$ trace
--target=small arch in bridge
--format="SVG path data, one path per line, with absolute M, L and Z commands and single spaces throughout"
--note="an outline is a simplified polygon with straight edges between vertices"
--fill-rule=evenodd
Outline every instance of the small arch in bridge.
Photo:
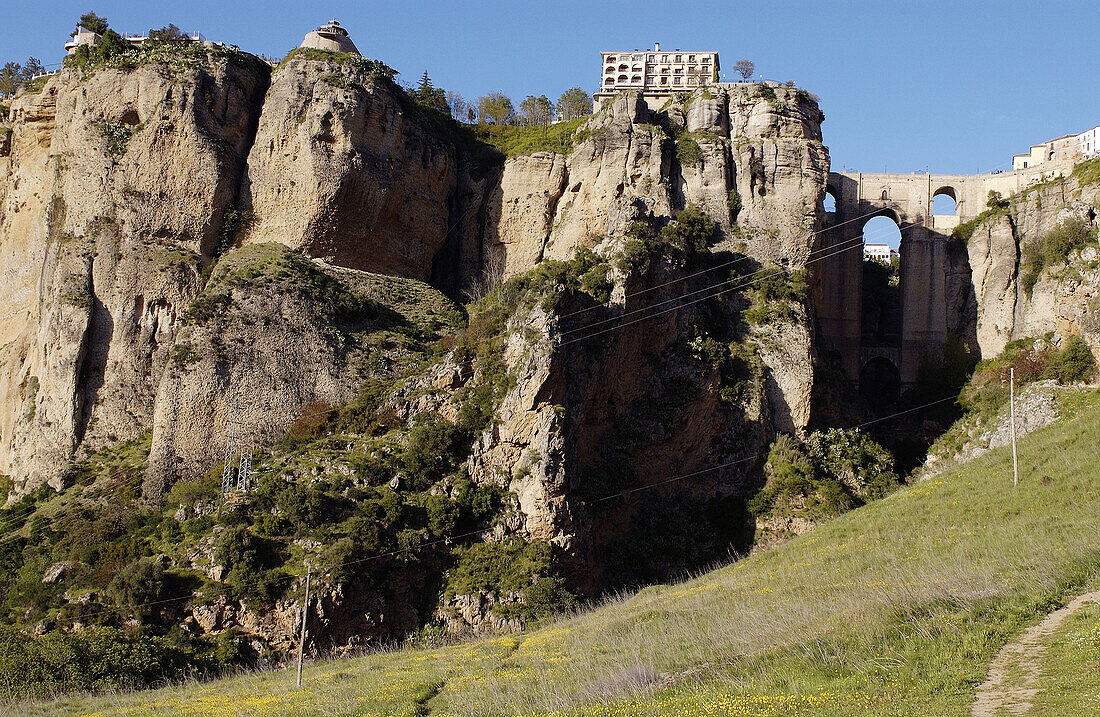
M 901 221 L 893 211 L 887 210 L 880 212 L 865 222 L 862 231 L 862 236 L 865 244 L 886 244 L 895 250 L 899 249 L 902 239 L 900 227 Z
M 880 356 L 869 360 L 860 372 L 859 387 L 860 392 L 874 408 L 880 410 L 897 402 L 900 397 L 901 382 L 899 369 L 887 358 Z
M 826 191 L 823 202 L 825 213 L 835 213 L 837 204 L 836 200 L 836 196 L 834 192 L 830 187 Z
M 888 190 L 884 188 L 882 191 L 881 195 L 881 199 L 885 201 L 889 199 Z
M 932 196 L 932 216 L 956 215 L 958 210 L 958 201 L 956 192 L 953 187 L 945 186 L 936 190 Z

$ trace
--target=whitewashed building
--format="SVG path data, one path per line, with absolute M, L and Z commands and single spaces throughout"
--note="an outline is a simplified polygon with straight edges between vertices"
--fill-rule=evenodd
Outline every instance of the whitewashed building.
M 615 92 L 626 90 L 641 91 L 650 107 L 656 109 L 675 93 L 692 91 L 702 86 L 717 83 L 720 69 L 719 56 L 716 51 L 702 51 L 662 50 L 659 43 L 655 43 L 653 50 L 609 51 L 601 52 L 601 67 L 600 90 L 593 96 L 598 110 L 600 103 L 613 96 Z
M 893 260 L 900 257 L 899 252 L 887 244 L 875 243 L 865 243 L 863 255 L 864 261 L 876 261 L 881 263 L 888 264 Z
M 1083 157 L 1091 157 L 1100 154 L 1100 125 L 1080 134 L 1077 136 L 1079 152 Z

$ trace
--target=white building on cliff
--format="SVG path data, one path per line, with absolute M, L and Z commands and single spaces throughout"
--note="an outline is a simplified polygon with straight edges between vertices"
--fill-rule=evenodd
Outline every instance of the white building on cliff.
M 652 50 L 612 51 L 601 52 L 601 71 L 600 90 L 594 96 L 596 108 L 619 91 L 628 90 L 641 91 L 650 107 L 656 110 L 675 93 L 692 91 L 701 86 L 717 83 L 720 66 L 718 53 L 714 51 L 663 51 L 657 42 Z

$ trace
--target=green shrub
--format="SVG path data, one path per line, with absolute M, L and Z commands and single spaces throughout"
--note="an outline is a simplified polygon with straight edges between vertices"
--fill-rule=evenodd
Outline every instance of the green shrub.
M 843 484 L 851 487 L 858 497 L 866 501 L 883 497 L 900 486 L 900 479 L 894 472 L 894 458 L 889 452 L 869 436 L 858 429 L 834 429 L 815 431 L 807 438 L 807 448 L 816 466 L 822 471 L 834 477 Z
M 144 620 L 152 610 L 151 604 L 161 599 L 164 586 L 164 570 L 161 565 L 148 558 L 138 558 L 118 572 L 108 585 L 106 590 L 107 594 L 118 607 L 130 610 L 137 619 Z
M 677 159 L 682 166 L 696 166 L 700 164 L 702 160 L 702 151 L 700 146 L 696 140 L 689 136 L 684 135 L 675 141 L 675 151 Z
M 799 443 L 789 435 L 780 434 L 772 444 L 764 469 L 766 480 L 765 486 L 748 502 L 749 513 L 757 517 L 763 517 L 777 512 L 781 514 L 796 511 L 795 505 L 802 503 L 812 519 L 818 519 L 835 515 L 852 508 L 852 500 L 835 480 L 819 475 L 814 463 Z
M 236 598 L 271 605 L 285 587 L 280 583 L 285 573 L 272 567 L 281 562 L 273 544 L 253 534 L 244 525 L 235 525 L 222 530 L 215 542 L 215 560 L 228 569 L 226 580 Z
M 528 542 L 516 537 L 511 537 L 500 543 L 490 542 L 477 543 L 454 550 L 455 565 L 447 574 L 445 593 L 448 597 L 461 594 L 475 594 L 481 591 L 500 593 L 522 590 L 531 586 L 540 577 L 550 575 L 552 566 L 550 545 L 542 542 Z
M 155 681 L 177 676 L 188 669 L 202 669 L 202 664 L 193 650 L 176 644 L 168 637 L 151 635 L 140 631 L 130 635 L 111 627 L 96 627 L 73 633 L 63 632 L 50 632 L 40 637 L 30 637 L 16 628 L 0 627 L 0 681 L 10 696 L 47 698 L 61 693 L 147 685 Z
M 766 100 L 774 106 L 778 102 L 776 94 L 771 86 L 766 83 L 760 83 L 757 87 L 757 97 Z
M 1090 381 L 1096 373 L 1096 361 L 1086 341 L 1077 335 L 1069 338 L 1062 350 L 1054 353 L 1043 373 L 1043 378 L 1055 378 L 1061 383 L 1065 384 Z
M 742 199 L 737 190 L 732 188 L 728 193 L 727 204 L 729 211 L 729 219 L 731 224 L 736 222 L 742 207 Z
M 682 210 L 676 213 L 673 221 L 663 227 L 659 235 L 660 241 L 678 251 L 688 255 L 699 254 L 706 252 L 715 239 L 717 226 L 713 220 L 697 206 L 690 204 Z
M 1052 266 L 1067 262 L 1071 252 L 1096 238 L 1087 221 L 1077 218 L 1071 218 L 1045 233 L 1037 241 L 1025 244 L 1021 263 L 1020 282 L 1026 294 L 1030 296 L 1043 271 Z

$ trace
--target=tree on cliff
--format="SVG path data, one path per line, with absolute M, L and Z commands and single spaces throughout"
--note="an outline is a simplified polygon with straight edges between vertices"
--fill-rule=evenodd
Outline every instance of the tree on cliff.
M 579 87 L 574 87 L 565 91 L 558 100 L 557 113 L 559 119 L 566 121 L 591 114 L 592 110 L 592 99 L 586 91 Z
M 479 119 L 483 122 L 500 125 L 509 123 L 513 119 L 515 112 L 511 99 L 502 93 L 498 92 L 493 92 L 479 98 L 477 106 Z
M 446 91 L 446 103 L 450 109 L 452 118 L 460 122 L 466 121 L 470 107 L 469 103 L 459 93 L 452 91 Z
M 170 23 L 169 25 L 158 30 L 150 29 L 147 34 L 147 42 L 152 45 L 162 45 L 178 43 L 186 43 L 190 41 L 189 37 L 182 33 L 179 27 Z
M 15 62 L 7 62 L 0 70 L 0 97 L 8 97 L 13 96 L 18 89 L 22 82 L 21 66 Z
M 79 25 L 92 32 L 103 35 L 107 32 L 109 25 L 106 17 L 98 16 L 94 11 L 90 11 L 80 16 L 79 21 Z
M 37 76 L 45 73 L 45 68 L 38 59 L 32 56 L 27 59 L 22 68 L 21 73 L 24 83 L 28 82 Z
M 533 126 L 542 126 L 545 134 L 545 127 L 550 124 L 553 117 L 553 113 L 554 109 L 553 105 L 545 95 L 537 96 L 529 95 L 520 103 L 520 112 L 523 117 L 524 123 Z
M 755 70 L 755 64 L 753 61 L 746 59 L 740 59 L 735 64 L 734 69 L 741 75 L 744 80 L 750 79 Z
M 426 69 L 420 80 L 418 87 L 414 93 L 417 100 L 421 105 L 435 109 L 449 115 L 451 111 L 448 105 L 445 91 L 441 88 L 434 87 Z

